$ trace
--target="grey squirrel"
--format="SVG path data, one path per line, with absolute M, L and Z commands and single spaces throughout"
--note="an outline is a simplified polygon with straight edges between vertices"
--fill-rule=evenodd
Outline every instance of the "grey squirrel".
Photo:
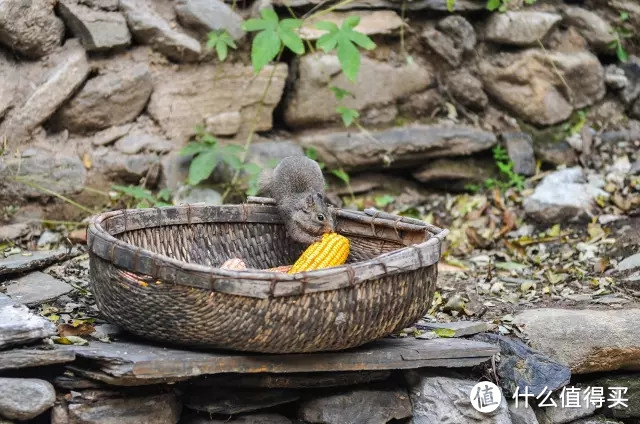
M 325 200 L 325 182 L 321 169 L 317 162 L 304 156 L 290 156 L 281 160 L 274 170 L 265 170 L 260 176 L 258 184 L 260 195 L 271 197 L 275 199 L 278 210 L 284 221 L 287 232 L 294 241 L 309 245 L 321 239 L 323 234 L 334 231 L 334 222 Z

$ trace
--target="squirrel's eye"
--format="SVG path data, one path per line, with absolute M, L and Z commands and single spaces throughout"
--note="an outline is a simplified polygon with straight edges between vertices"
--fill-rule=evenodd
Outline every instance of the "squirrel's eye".
M 318 220 L 322 222 L 322 220 L 323 222 L 325 218 L 323 214 L 318 214 L 317 219 L 318 217 Z

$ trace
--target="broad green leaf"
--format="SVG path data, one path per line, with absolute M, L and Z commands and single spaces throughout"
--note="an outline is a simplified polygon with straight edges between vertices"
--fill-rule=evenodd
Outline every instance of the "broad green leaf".
M 628 60 L 628 55 L 627 51 L 623 48 L 622 42 L 618 41 L 616 49 L 616 53 L 618 58 L 621 62 L 627 62 Z
M 338 43 L 338 47 L 337 49 L 339 62 L 344 73 L 347 78 L 352 81 L 355 81 L 360 68 L 361 60 L 360 54 L 358 50 L 354 45 L 354 44 L 347 40 L 341 39 Z
M 113 189 L 135 199 L 139 200 L 144 199 L 153 201 L 154 198 L 150 190 L 145 189 L 139 186 L 130 186 L 112 185 L 112 189 Z
M 253 41 L 251 51 L 251 58 L 254 70 L 256 73 L 261 70 L 278 55 L 281 45 L 281 41 L 277 33 L 274 30 L 266 29 L 256 35 Z
M 356 27 L 359 23 L 360 21 L 360 16 L 356 15 L 353 15 L 348 17 L 344 20 L 342 25 L 342 29 L 348 29 L 346 28 L 352 29 Z
M 359 46 L 368 50 L 372 50 L 375 49 L 376 45 L 368 36 L 360 32 L 353 31 L 349 34 L 352 41 Z
M 217 43 L 216 46 L 216 50 L 218 57 L 220 61 L 224 61 L 226 59 L 228 51 L 228 47 L 227 44 L 223 43 Z
M 218 41 L 219 37 L 219 35 L 217 31 L 213 32 L 210 32 L 208 35 L 208 39 L 206 45 L 206 46 L 210 48 L 214 48 L 216 45 Z
M 265 8 L 260 10 L 260 13 L 263 19 L 270 25 L 274 28 L 278 23 L 278 16 L 276 12 L 275 12 L 273 8 Z
M 262 170 L 262 168 L 258 165 L 254 163 L 248 163 L 243 165 L 243 167 L 244 171 L 251 175 L 255 175 L 259 174 Z
M 310 147 L 305 150 L 305 155 L 309 158 L 313 160 L 316 160 L 318 156 L 316 148 Z
M 324 35 L 319 38 L 316 42 L 316 48 L 322 50 L 326 53 L 328 53 L 336 47 L 338 40 L 337 33 L 331 32 Z
M 190 185 L 196 185 L 209 177 L 217 165 L 218 159 L 218 152 L 214 150 L 210 150 L 196 156 L 191 163 L 189 170 L 188 181 Z
M 327 21 L 321 21 L 316 23 L 316 28 L 322 30 L 334 33 L 339 31 L 339 28 L 335 23 Z
M 495 11 L 497 9 L 501 6 L 501 0 L 488 0 L 487 3 L 486 8 L 491 11 Z
M 267 28 L 268 28 L 269 24 L 265 21 L 261 19 L 257 19 L 253 18 L 245 21 L 242 26 L 243 30 L 250 32 L 263 30 Z
M 195 142 L 193 142 L 188 144 L 180 150 L 179 155 L 181 156 L 185 156 L 194 155 L 208 150 L 212 148 L 211 147 L 203 143 Z
M 223 161 L 236 170 L 240 170 L 243 166 L 242 161 L 240 158 L 234 155 L 230 154 L 223 154 L 222 157 Z
M 353 123 L 353 121 L 359 117 L 359 113 L 355 110 L 344 106 L 339 106 L 336 110 L 341 116 L 342 119 L 345 126 L 348 127 Z
M 348 184 L 350 182 L 350 178 L 348 174 L 342 169 L 334 169 L 330 172 L 334 175 L 340 179 L 344 182 Z
M 237 144 L 226 144 L 222 149 L 223 152 L 230 154 L 240 155 L 240 154 L 244 153 L 245 149 L 244 146 Z
M 156 198 L 163 201 L 167 202 L 170 200 L 171 196 L 171 190 L 167 188 L 164 188 L 157 193 Z
M 302 23 L 303 22 L 297 19 L 283 19 L 278 26 L 278 34 L 283 44 L 296 54 L 300 55 L 304 54 L 305 50 L 302 40 L 298 34 L 295 30 L 301 26 Z

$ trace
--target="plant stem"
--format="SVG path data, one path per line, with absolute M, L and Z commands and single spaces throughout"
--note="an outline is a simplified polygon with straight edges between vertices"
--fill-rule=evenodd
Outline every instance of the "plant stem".
M 264 106 L 265 99 L 268 94 L 277 66 L 278 61 L 279 61 L 285 46 L 281 46 L 280 50 L 273 66 L 264 91 L 258 104 L 258 107 L 253 120 L 246 140 L 244 145 L 244 149 L 241 158 L 242 165 L 246 161 L 248 154 L 249 148 L 253 140 L 260 115 Z M 221 198 L 221 203 L 224 203 L 224 201 L 229 194 L 231 190 L 236 184 L 240 175 L 242 168 L 237 168 L 229 185 L 226 189 Z
M 58 198 L 81 210 L 90 214 L 95 213 L 92 210 L 76 202 L 69 198 L 58 193 L 54 191 L 44 187 L 34 182 L 19 176 L 15 176 L 12 178 L 16 181 L 31 187 L 35 189 Z
M 319 17 L 327 14 L 354 1 L 355 0 L 344 0 L 326 9 L 316 12 L 305 18 L 310 18 Z

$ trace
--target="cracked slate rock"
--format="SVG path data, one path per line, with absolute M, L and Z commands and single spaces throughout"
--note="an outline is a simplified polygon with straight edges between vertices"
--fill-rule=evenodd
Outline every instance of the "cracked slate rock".
M 60 0 L 58 3 L 58 9 L 66 24 L 74 35 L 79 38 L 82 44 L 87 51 L 107 51 L 112 49 L 123 48 L 131 44 L 131 35 L 128 30 L 127 23 L 123 15 L 119 13 L 96 10 L 86 6 L 79 4 L 74 0 Z
M 41 414 L 53 406 L 55 399 L 55 389 L 48 381 L 37 379 L 5 378 L 0 378 L 0 415 L 10 419 L 23 420 L 29 420 Z
M 153 9 L 151 4 L 144 0 L 120 0 L 120 5 L 121 9 L 125 15 L 129 28 L 134 38 L 138 43 L 151 46 L 155 50 L 166 56 L 170 59 L 179 62 L 194 62 L 198 60 L 202 52 L 199 41 L 187 35 L 172 28 L 169 23 L 165 20 Z
M 441 375 L 434 375 L 426 371 L 411 371 L 404 373 L 410 387 L 409 391 L 411 399 L 413 417 L 412 424 L 464 423 L 485 424 L 511 424 L 510 414 L 506 400 L 504 396 L 499 407 L 491 413 L 482 413 L 474 409 L 471 403 L 470 394 L 477 381 Z
M 72 286 L 49 275 L 42 272 L 36 271 L 21 277 L 12 282 L 6 286 L 6 294 L 11 297 L 14 301 L 25 305 L 32 306 L 51 301 L 74 290 Z
M 56 329 L 54 325 L 46 319 L 31 313 L 27 307 L 16 303 L 6 295 L 0 293 L 0 349 L 13 345 L 30 343 L 56 334 Z
M 504 13 L 492 13 L 486 23 L 484 34 L 484 38 L 489 41 L 504 44 L 523 46 L 532 45 L 543 39 L 546 35 L 562 18 L 559 14 L 535 11 L 508 11 Z
M 497 372 L 500 378 L 500 385 L 506 395 L 511 396 L 518 387 L 522 390 L 525 386 L 529 387 L 530 392 L 536 395 L 542 393 L 544 388 L 553 391 L 559 389 L 569 383 L 571 372 L 567 366 L 527 346 L 518 340 L 512 339 L 493 333 L 474 335 L 473 340 L 496 344 L 501 348 L 501 358 L 497 368 Z
M 317 150 L 319 158 L 330 168 L 343 168 L 348 171 L 362 169 L 370 169 L 374 167 L 386 166 L 389 157 L 394 158 L 389 167 L 400 167 L 423 164 L 426 159 L 466 155 L 490 149 L 498 141 L 493 133 L 471 127 L 459 125 L 450 126 L 444 125 L 414 125 L 416 126 L 399 127 L 373 132 L 368 136 L 358 131 L 346 131 L 315 134 L 303 137 L 299 141 L 304 148 L 312 147 Z M 371 135 L 379 142 L 371 143 Z
M 54 14 L 53 7 L 55 3 L 48 0 L 2 0 L 0 4 L 0 43 L 30 58 L 39 58 L 51 52 L 62 43 L 64 32 L 64 23 Z
M 57 262 L 61 261 L 67 257 L 68 248 L 61 248 L 60 249 L 54 250 L 23 252 L 18 254 L 12 255 L 0 260 L 0 275 L 11 274 L 17 274 L 36 269 L 40 269 Z
M 220 0 L 178 0 L 174 7 L 179 20 L 182 25 L 200 32 L 205 35 L 212 31 L 226 30 L 231 37 L 236 41 L 241 39 L 245 33 L 242 27 L 243 21 L 242 17 L 233 11 L 231 7 Z
M 561 363 L 568 365 L 574 374 L 581 374 L 611 371 L 623 369 L 632 370 L 640 370 L 640 328 L 637 324 L 640 319 L 640 309 L 610 310 L 571 310 L 547 308 L 525 310 L 514 317 L 514 324 L 521 326 L 533 349 L 550 356 Z
M 310 423 L 335 424 L 384 424 L 394 419 L 399 420 L 411 416 L 411 404 L 406 388 L 397 388 L 392 390 L 382 390 L 358 389 L 342 393 L 323 396 L 321 395 L 309 400 L 303 401 L 300 405 L 298 413 L 299 418 Z
M 569 220 L 573 221 L 588 218 L 594 213 L 598 196 L 608 197 L 607 193 L 585 181 L 585 174 L 582 168 L 575 167 L 558 171 L 546 176 L 535 189 L 534 193 L 524 200 L 523 205 L 526 213 L 535 220 L 546 223 L 554 223 Z
M 133 120 L 141 113 L 145 106 L 153 89 L 149 68 L 144 64 L 140 63 L 129 66 L 114 72 L 107 72 L 87 81 L 82 90 L 60 109 L 52 119 L 58 127 L 65 128 L 73 132 L 79 133 L 104 129 L 116 125 L 124 124 Z
M 463 17 L 458 15 L 449 16 L 439 21 L 435 28 L 431 28 L 424 31 L 421 36 L 427 45 L 436 53 L 444 59 L 453 67 L 459 66 L 464 55 L 468 52 L 472 51 L 476 44 L 477 40 L 476 34 L 472 25 Z

